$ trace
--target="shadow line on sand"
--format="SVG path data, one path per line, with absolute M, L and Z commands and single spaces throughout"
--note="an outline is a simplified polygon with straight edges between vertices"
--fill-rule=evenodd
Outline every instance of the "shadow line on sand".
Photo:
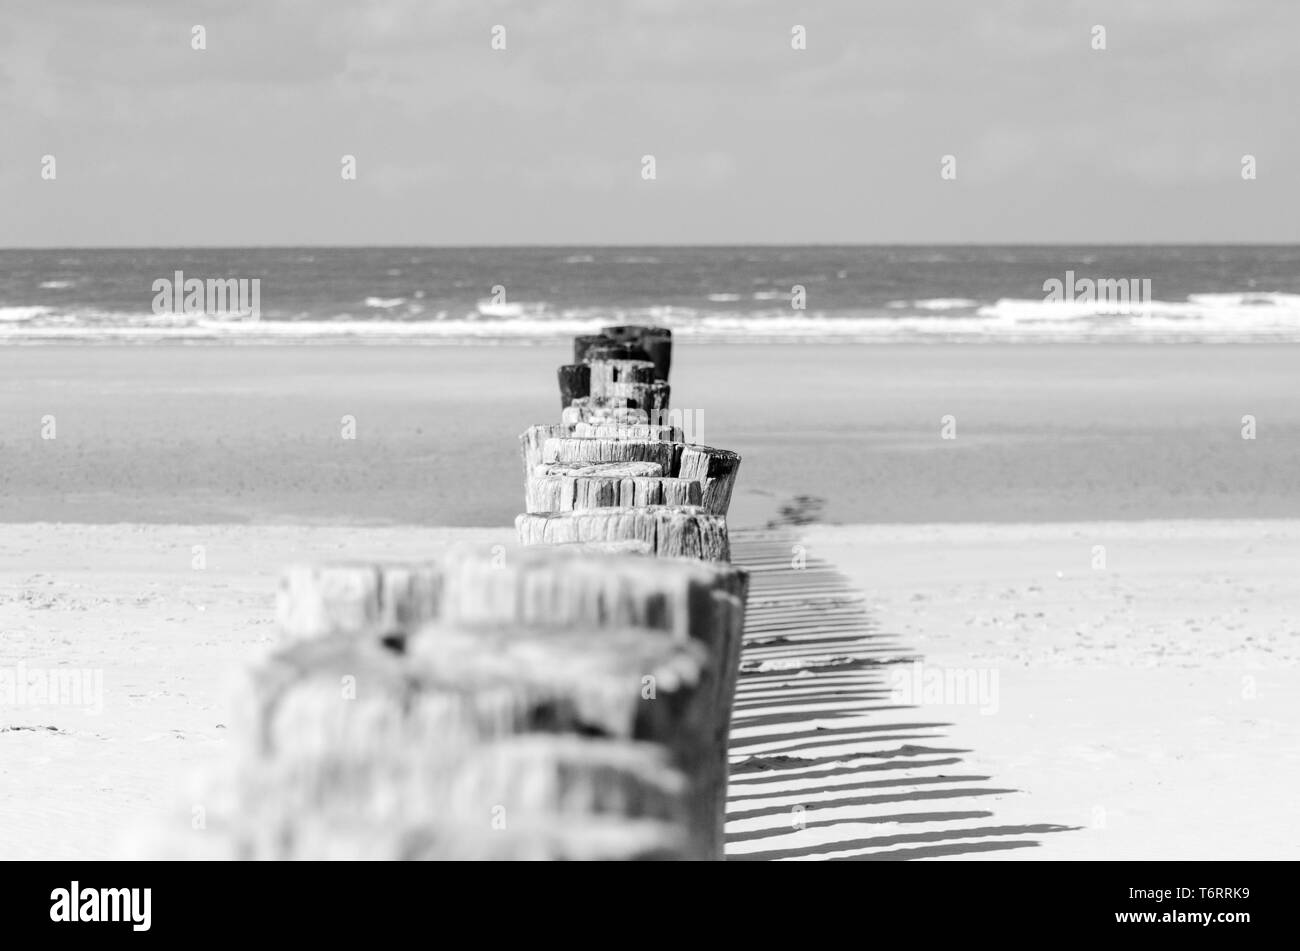
M 964 761 L 967 751 L 944 744 L 946 724 L 916 717 L 918 708 L 892 702 L 891 667 L 917 660 L 894 635 L 882 633 L 868 613 L 861 597 L 833 567 L 810 557 L 790 530 L 773 529 L 733 534 L 733 562 L 751 571 L 750 598 L 731 735 L 731 781 L 728 794 L 727 855 L 729 860 L 805 859 L 896 860 L 949 857 L 1038 847 L 1038 837 L 1079 828 L 1060 824 L 1005 825 L 995 823 L 996 798 L 1021 792 L 997 784 Z M 954 807 L 942 812 L 895 813 L 899 803 L 936 804 Z M 884 831 L 881 825 L 902 825 L 907 831 Z M 830 627 L 833 638 L 818 637 Z M 885 770 L 886 777 L 866 778 Z

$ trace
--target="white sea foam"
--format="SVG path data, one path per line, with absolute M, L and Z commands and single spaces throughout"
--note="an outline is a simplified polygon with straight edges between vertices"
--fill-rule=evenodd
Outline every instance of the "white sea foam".
M 1105 302 L 1024 300 L 1006 299 L 977 309 L 977 316 L 990 322 L 990 333 L 1006 327 L 1030 328 L 1036 325 L 1051 324 L 1066 328 L 1073 326 L 1077 332 L 1119 334 L 1127 328 L 1133 331 L 1162 330 L 1171 334 L 1194 335 L 1201 333 L 1254 335 L 1263 332 L 1300 332 L 1300 295 L 1281 293 L 1217 293 L 1192 295 L 1184 302 L 1154 301 L 1131 303 L 1131 313 L 1117 315 L 1107 312 L 1112 305 Z
M 14 306 L 12 307 L 0 307 L 0 323 L 13 323 L 29 321 L 52 312 L 49 307 L 41 306 Z
M 605 321 L 554 320 L 542 323 L 529 319 L 482 321 L 474 319 L 397 321 L 342 319 L 321 321 L 313 320 L 259 320 L 231 321 L 204 319 L 167 326 L 141 319 L 96 325 L 45 325 L 18 329 L 0 324 L 0 342 L 46 342 L 75 340 L 137 342 L 194 342 L 207 341 L 312 343 L 346 340 L 371 343 L 400 342 L 448 343 L 481 340 L 526 340 L 595 332 Z
M 966 298 L 935 298 L 916 301 L 911 305 L 918 309 L 928 311 L 939 311 L 977 307 L 980 302 Z
M 507 319 L 516 319 L 528 317 L 543 318 L 547 311 L 547 304 L 538 302 L 504 302 L 498 303 L 488 300 L 482 300 L 477 303 L 476 308 L 478 314 L 484 317 Z
M 1135 305 L 1135 314 L 1115 315 L 1100 311 L 1107 305 L 1008 298 L 979 306 L 958 298 L 891 303 L 875 309 L 794 311 L 784 305 L 742 312 L 663 305 L 645 307 L 552 309 L 542 302 L 493 303 L 482 300 L 474 310 L 424 314 L 417 309 L 401 311 L 410 319 L 362 318 L 341 311 L 323 318 L 284 319 L 270 313 L 257 322 L 230 315 L 225 319 L 24 305 L 0 307 L 0 341 L 21 343 L 64 340 L 293 342 L 302 343 L 337 341 L 427 343 L 561 339 L 619 323 L 653 323 L 670 328 L 680 338 L 703 341 L 742 341 L 917 342 L 959 340 L 982 342 L 1162 341 L 1215 342 L 1300 341 L 1300 294 L 1245 292 L 1193 295 L 1182 302 L 1156 301 Z M 384 313 L 407 302 L 403 299 L 368 298 L 370 313 Z M 943 300 L 952 306 L 922 306 Z

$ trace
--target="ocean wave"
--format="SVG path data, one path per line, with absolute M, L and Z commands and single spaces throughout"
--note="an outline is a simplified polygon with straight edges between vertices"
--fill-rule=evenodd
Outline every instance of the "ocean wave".
M 43 289 L 65 289 L 75 285 L 75 281 L 55 280 L 42 282 L 39 286 Z
M 929 311 L 941 311 L 977 307 L 980 302 L 966 298 L 935 298 L 915 301 L 912 305 L 919 309 Z
M 13 323 L 29 321 L 51 313 L 51 308 L 44 306 L 13 306 L 9 307 L 0 307 L 0 323 Z
M 893 300 L 888 302 L 887 307 L 894 310 L 907 309 L 926 311 L 943 311 L 963 309 L 971 309 L 980 306 L 980 301 L 965 298 L 930 298 L 909 301 L 905 300 Z
M 487 322 L 474 319 L 431 320 L 234 320 L 203 319 L 176 326 L 150 325 L 142 322 L 92 325 L 48 325 L 18 328 L 0 325 L 0 342 L 114 341 L 119 342 L 201 342 L 208 341 L 305 343 L 347 341 L 380 343 L 419 342 L 441 343 L 498 340 L 532 340 L 594 332 L 608 321 L 600 321 L 508 319 Z
M 1125 326 L 1141 329 L 1161 328 L 1189 333 L 1208 331 L 1247 334 L 1263 330 L 1300 331 L 1300 294 L 1269 292 L 1193 294 L 1181 302 L 1153 300 L 1121 303 L 1118 307 L 1106 301 L 1057 301 L 1006 299 L 978 308 L 976 314 L 994 327 L 1009 326 L 1027 327 L 1044 324 L 1063 325 L 1082 329 L 1122 331 Z
M 476 309 L 477 314 L 484 317 L 502 319 L 516 319 L 528 317 L 545 320 L 550 311 L 548 305 L 543 302 L 494 302 L 487 299 L 477 302 Z
M 159 315 L 33 305 L 0 306 L 0 343 L 34 343 L 78 340 L 139 342 L 204 341 L 326 343 L 335 341 L 421 343 L 554 340 L 594 332 L 608 324 L 651 323 L 670 328 L 676 336 L 689 340 L 762 342 L 807 341 L 880 343 L 897 342 L 1071 342 L 1075 341 L 1232 342 L 1275 341 L 1300 342 L 1300 294 L 1260 292 L 1195 293 L 1182 302 L 1156 301 L 1134 305 L 1133 314 L 1104 313 L 1104 305 L 1006 298 L 982 304 L 963 298 L 937 298 L 856 309 L 793 311 L 786 305 L 751 309 L 710 309 L 670 305 L 554 308 L 543 302 L 493 303 L 483 300 L 472 310 L 424 312 L 402 298 L 366 298 L 371 317 L 342 312 L 266 315 L 258 321 L 236 314 L 213 316 Z

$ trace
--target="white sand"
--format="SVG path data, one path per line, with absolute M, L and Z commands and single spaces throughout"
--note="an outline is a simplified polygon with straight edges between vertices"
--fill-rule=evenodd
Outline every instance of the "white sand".
M 0 838 L 7 858 L 97 858 L 114 856 L 124 830 L 157 821 L 192 799 L 192 776 L 220 768 L 233 716 L 228 703 L 239 670 L 274 645 L 273 604 L 279 567 L 294 561 L 359 558 L 420 558 L 456 542 L 488 545 L 513 541 L 513 530 L 457 530 L 209 526 L 57 525 L 0 525 L 0 668 L 90 668 L 104 671 L 103 712 L 96 716 L 76 708 L 42 705 L 0 709 L 0 728 L 19 726 L 25 729 L 0 733 Z M 206 570 L 192 569 L 193 545 L 206 546 Z
M 950 827 L 1019 827 L 1058 823 L 1078 830 L 1010 837 L 1035 841 L 1038 846 L 960 855 L 978 858 L 1260 859 L 1300 857 L 1300 821 L 1294 801 L 1300 770 L 1300 521 L 1184 521 L 1022 526 L 996 525 L 817 528 L 805 533 L 809 555 L 829 559 L 867 594 L 867 606 L 881 626 L 938 668 L 972 668 L 998 672 L 998 712 L 985 716 L 976 705 L 949 703 L 896 712 L 908 721 L 945 722 L 943 745 L 964 749 L 961 771 L 991 777 L 988 785 L 1019 790 L 961 804 L 993 815 Z M 1105 569 L 1093 568 L 1094 545 L 1105 546 Z M 834 834 L 841 842 L 857 834 L 844 824 Z M 998 842 L 997 835 L 971 841 Z
M 968 704 L 899 704 L 879 701 L 784 706 L 793 721 L 778 727 L 737 723 L 737 738 L 748 750 L 796 754 L 819 726 L 851 727 L 815 753 L 863 770 L 791 766 L 779 776 L 742 776 L 733 786 L 731 832 L 752 837 L 730 845 L 731 854 L 790 851 L 792 857 L 940 855 L 982 858 L 1294 858 L 1300 855 L 1300 826 L 1290 799 L 1300 773 L 1300 522 L 1209 521 L 1037 526 L 816 527 L 802 532 L 809 556 L 834 562 L 862 592 L 875 630 L 861 645 L 883 644 L 880 658 L 919 655 L 928 666 L 998 673 L 995 715 Z M 451 542 L 510 543 L 511 530 L 471 530 L 20 524 L 0 528 L 0 668 L 99 669 L 104 675 L 103 713 L 42 704 L 0 709 L 0 837 L 7 858 L 93 858 L 111 855 L 121 831 L 184 803 L 194 771 L 219 768 L 232 717 L 226 701 L 231 677 L 273 643 L 272 608 L 276 570 L 293 560 L 425 556 Z M 953 763 L 921 771 L 884 769 L 882 745 L 933 760 Z M 819 684 L 878 684 L 888 669 L 821 671 Z M 788 648 L 752 646 L 746 660 L 780 666 Z M 761 690 L 747 694 L 747 715 L 762 717 L 767 700 Z M 193 545 L 206 545 L 207 569 L 192 569 Z M 1106 545 L 1106 569 L 1091 568 L 1096 544 Z M 791 828 L 793 807 L 802 805 L 807 828 Z

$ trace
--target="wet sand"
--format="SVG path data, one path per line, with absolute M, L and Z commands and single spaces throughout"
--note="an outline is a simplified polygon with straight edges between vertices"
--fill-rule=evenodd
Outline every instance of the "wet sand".
M 1062 521 L 1105 519 L 1300 517 L 1300 346 L 760 346 L 682 345 L 673 363 L 674 406 L 696 411 L 703 441 L 733 447 L 745 456 L 730 519 L 737 528 L 809 517 L 832 523 Z M 516 436 L 529 422 L 553 417 L 559 408 L 551 367 L 567 359 L 565 346 L 446 348 L 330 347 L 36 347 L 0 349 L 0 521 L 367 524 L 469 526 L 508 525 L 519 509 L 521 492 Z M 1242 439 L 1242 416 L 1255 416 L 1257 439 Z M 54 416 L 57 439 L 41 439 L 46 416 Z M 942 439 L 943 417 L 953 416 L 956 439 Z M 346 416 L 354 418 L 356 439 L 345 439 Z

